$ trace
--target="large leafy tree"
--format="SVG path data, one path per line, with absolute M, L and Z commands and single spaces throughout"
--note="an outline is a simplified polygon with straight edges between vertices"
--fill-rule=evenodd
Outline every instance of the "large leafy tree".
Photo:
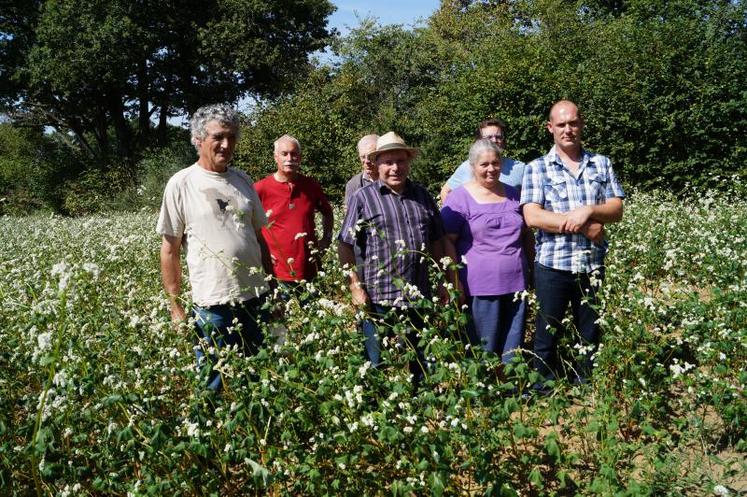
M 17 121 L 49 126 L 73 136 L 77 144 L 93 158 L 108 163 L 112 157 L 132 165 L 141 150 L 157 137 L 164 138 L 169 116 L 191 112 L 203 104 L 216 101 L 235 101 L 244 96 L 275 96 L 287 89 L 309 67 L 308 54 L 325 46 L 332 33 L 327 29 L 327 18 L 335 8 L 326 0 L 61 0 L 16 0 L 11 2 L 4 1 L 0 14 L 0 99 L 6 112 Z M 154 121 L 158 132 L 153 136 Z
M 585 146 L 611 157 L 619 175 L 630 183 L 678 188 L 689 182 L 713 184 L 714 176 L 747 178 L 747 91 L 747 0 L 442 0 L 441 6 L 422 27 L 411 30 L 364 21 L 337 45 L 338 63 L 318 70 L 290 96 L 257 108 L 252 116 L 253 128 L 246 133 L 237 162 L 257 176 L 267 172 L 251 168 L 269 162 L 272 139 L 287 129 L 303 140 L 307 171 L 327 181 L 328 193 L 340 193 L 345 179 L 358 169 L 353 145 L 363 133 L 395 130 L 422 149 L 412 174 L 435 192 L 466 155 L 476 122 L 497 115 L 508 123 L 509 155 L 529 161 L 545 153 L 552 144 L 544 126 L 550 106 L 562 97 L 577 101 L 586 115 Z

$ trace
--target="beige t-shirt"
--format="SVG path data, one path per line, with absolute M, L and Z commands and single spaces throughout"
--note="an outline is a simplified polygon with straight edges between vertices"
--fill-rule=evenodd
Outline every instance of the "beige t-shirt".
M 222 173 L 208 171 L 195 164 L 180 171 L 170 178 L 165 189 L 159 218 L 156 230 L 159 234 L 180 237 L 185 249 L 193 300 L 199 307 L 246 300 L 257 297 L 269 289 L 264 280 L 260 249 L 255 232 L 267 223 L 267 218 L 250 178 L 245 173 L 232 168 Z

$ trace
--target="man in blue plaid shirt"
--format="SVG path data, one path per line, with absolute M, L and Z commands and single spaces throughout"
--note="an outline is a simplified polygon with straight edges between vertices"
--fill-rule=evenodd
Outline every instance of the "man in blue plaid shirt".
M 598 303 L 597 292 L 604 277 L 604 258 L 607 248 L 603 225 L 620 221 L 622 217 L 624 192 L 617 180 L 608 158 L 583 149 L 581 142 L 584 121 L 574 102 L 562 100 L 552 106 L 547 127 L 555 142 L 548 154 L 528 164 L 523 179 L 521 201 L 526 224 L 537 229 L 534 277 L 536 295 L 539 306 L 535 331 L 534 360 L 536 369 L 547 380 L 559 377 L 561 363 L 557 349 L 558 340 L 566 331 L 562 321 L 569 303 L 572 311 L 574 324 L 578 334 L 577 348 L 582 360 L 573 365 L 572 381 L 584 383 L 588 380 L 592 364 L 591 356 L 596 350 L 599 340 L 598 315 L 595 309 Z

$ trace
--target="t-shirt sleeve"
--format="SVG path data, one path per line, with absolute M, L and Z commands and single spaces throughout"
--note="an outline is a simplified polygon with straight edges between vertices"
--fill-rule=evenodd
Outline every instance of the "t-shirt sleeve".
M 156 232 L 161 235 L 165 235 L 180 238 L 184 235 L 185 223 L 184 215 L 181 204 L 181 197 L 177 182 L 172 177 L 168 182 L 164 190 L 161 208 L 156 228 Z
M 535 203 L 543 206 L 545 201 L 544 194 L 542 174 L 542 169 L 543 163 L 542 159 L 538 159 L 527 164 L 523 177 L 520 201 L 520 205 L 524 205 L 528 203 Z
M 359 222 L 362 218 L 362 209 L 360 189 L 351 196 L 345 216 L 343 220 L 340 232 L 337 237 L 338 241 L 351 245 L 355 245 L 358 235 L 358 230 L 363 229 Z
M 441 215 L 443 222 L 446 234 L 460 234 L 466 221 L 465 211 L 460 192 L 455 192 L 448 196 L 441 211 Z
M 459 166 L 446 182 L 446 185 L 453 190 L 462 185 L 471 179 L 472 175 L 471 168 L 467 160 Z

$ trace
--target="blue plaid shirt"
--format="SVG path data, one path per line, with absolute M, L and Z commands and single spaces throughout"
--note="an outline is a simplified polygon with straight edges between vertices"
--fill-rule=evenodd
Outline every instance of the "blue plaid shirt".
M 617 197 L 624 198 L 625 194 L 614 173 L 609 159 L 602 155 L 592 153 L 584 150 L 576 178 L 562 162 L 553 145 L 548 154 L 529 163 L 525 171 L 520 202 L 522 206 L 528 203 L 536 203 L 547 211 L 564 213 L 584 205 L 596 205 L 605 203 L 606 199 Z M 608 245 L 606 241 L 596 244 L 581 234 L 556 234 L 539 230 L 536 240 L 536 261 L 543 265 L 554 269 L 579 273 L 587 273 L 602 266 Z

